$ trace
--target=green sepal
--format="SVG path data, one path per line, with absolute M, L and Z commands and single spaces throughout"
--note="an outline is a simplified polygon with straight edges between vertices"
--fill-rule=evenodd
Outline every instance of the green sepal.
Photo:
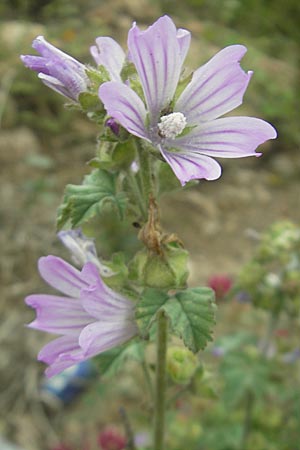
M 104 278 L 106 284 L 110 287 L 114 289 L 120 290 L 126 283 L 128 278 L 128 270 L 124 254 L 120 252 L 113 254 L 110 261 L 103 261 L 104 265 L 108 267 L 112 272 L 114 274 Z
M 91 83 L 91 89 L 97 90 L 99 86 L 105 82 L 111 81 L 110 80 L 110 76 L 107 70 L 103 65 L 100 65 L 96 68 L 89 67 L 86 69 L 86 73 Z
M 91 219 L 96 215 L 101 213 L 106 206 L 115 208 L 120 218 L 123 219 L 127 203 L 127 199 L 124 192 L 117 192 L 117 176 L 104 170 L 97 169 L 85 177 L 82 185 L 73 185 L 71 184 L 66 186 L 62 205 L 59 207 L 57 215 L 57 228 L 61 229 L 67 222 L 71 223 L 72 228 L 75 228 Z
M 136 310 L 136 320 L 142 336 L 147 337 L 149 330 L 156 318 L 157 312 L 163 309 L 169 318 L 172 331 L 183 340 L 185 346 L 195 353 L 205 348 L 208 342 L 212 340 L 213 327 L 215 323 L 215 315 L 216 307 L 214 301 L 214 291 L 206 287 L 200 287 L 198 288 L 191 288 L 173 293 L 166 293 L 162 291 L 154 289 L 146 289 L 144 292 Z
M 116 347 L 103 353 L 96 358 L 96 363 L 99 369 L 101 376 L 112 376 L 116 374 L 128 360 L 133 360 L 141 363 L 144 359 L 144 343 L 140 341 L 135 340 L 131 340 L 131 341 L 121 346 Z
M 124 82 L 133 76 L 134 76 L 137 74 L 136 69 L 133 63 L 128 61 L 125 61 L 121 71 L 120 76 L 123 82 Z
M 139 285 L 154 288 L 166 289 L 169 288 L 182 288 L 186 286 L 188 275 L 188 252 L 180 246 L 169 244 L 164 247 L 163 255 L 156 254 L 146 249 L 144 249 L 138 252 L 130 263 L 129 270 L 129 277 Z
M 97 157 L 92 159 L 89 163 L 90 166 L 106 170 L 110 170 L 117 171 L 127 169 L 131 164 L 136 156 L 134 147 L 131 140 L 128 140 L 124 142 L 101 142 L 98 149 L 98 153 Z

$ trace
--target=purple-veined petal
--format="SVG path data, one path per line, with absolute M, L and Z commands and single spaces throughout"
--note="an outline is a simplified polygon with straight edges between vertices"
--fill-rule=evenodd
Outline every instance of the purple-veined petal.
M 215 160 L 207 156 L 194 152 L 172 151 L 168 151 L 161 148 L 161 153 L 170 166 L 183 186 L 187 182 L 193 179 L 201 179 L 214 180 L 220 177 L 221 173 L 221 167 Z
M 93 318 L 84 310 L 79 299 L 77 298 L 62 297 L 43 294 L 29 295 L 25 300 L 25 303 L 36 310 L 36 319 L 28 325 L 28 327 L 55 334 L 72 335 L 78 335 L 83 327 L 92 322 Z
M 182 29 L 178 29 L 177 32 L 177 39 L 179 44 L 181 59 L 181 64 L 183 64 L 190 46 L 191 38 L 191 34 L 188 30 Z
M 32 44 L 32 47 L 45 58 L 49 60 L 52 60 L 53 58 L 61 60 L 70 61 L 74 63 L 79 66 L 82 66 L 82 64 L 74 58 L 67 54 L 62 51 L 47 41 L 45 39 L 43 36 L 37 36 L 39 37 L 35 38 Z
M 27 55 L 21 55 L 20 57 L 24 65 L 32 70 L 36 71 L 37 72 L 42 72 L 48 75 L 49 75 L 49 70 L 46 66 L 47 62 L 47 59 L 39 56 Z
M 113 39 L 109 37 L 97 37 L 96 40 L 96 45 L 91 46 L 90 50 L 91 54 L 95 61 L 99 65 L 103 65 L 106 69 L 110 75 L 111 81 L 121 81 L 120 73 L 124 63 L 125 59 L 125 54 L 123 50 L 119 44 Z
M 143 102 L 137 94 L 130 88 L 124 84 L 117 82 L 106 82 L 101 85 L 99 89 L 99 96 L 107 111 L 108 115 L 119 121 L 119 123 L 131 133 L 141 138 L 149 140 L 147 134 L 145 127 L 146 114 L 146 110 Z
M 38 76 L 46 86 L 58 93 L 72 100 L 76 99 L 72 96 L 71 96 L 69 91 L 68 90 L 64 85 L 64 84 L 57 79 L 49 75 L 43 74 L 45 73 L 39 72 Z
M 86 91 L 89 82 L 83 66 L 81 67 L 77 66 L 71 61 L 66 62 L 57 60 L 53 60 L 48 62 L 46 66 L 50 73 L 51 77 L 60 81 L 66 90 L 70 98 L 77 100 L 80 93 Z M 40 77 L 45 79 L 45 74 L 43 78 L 39 75 Z
M 186 41 L 181 41 L 181 45 L 179 45 L 176 28 L 172 20 L 167 16 L 163 16 L 145 31 L 140 31 L 135 22 L 128 34 L 128 45 L 130 57 L 136 68 L 141 81 L 150 116 L 150 126 L 156 124 L 161 111 L 168 106 L 174 95 L 180 75 L 182 62 L 180 46 L 184 54 L 186 45 Z M 179 36 L 179 40 L 184 38 Z
M 72 230 L 64 230 L 57 233 L 58 237 L 64 245 L 71 253 L 72 259 L 77 266 L 81 267 L 88 262 L 92 262 L 98 269 L 101 275 L 109 277 L 115 274 L 109 267 L 104 264 L 98 259 L 94 239 L 89 238 L 84 235 L 80 229 L 76 229 Z
M 176 103 L 174 110 L 183 113 L 187 119 L 189 125 L 194 125 L 202 121 L 212 120 L 230 111 L 238 106 L 242 103 L 243 96 L 250 80 L 252 72 L 245 73 L 240 66 L 239 62 L 247 51 L 246 47 L 239 45 L 233 45 L 223 49 L 214 56 L 208 63 L 196 70 L 191 81 L 181 95 Z
M 98 354 L 117 346 L 125 342 L 138 333 L 136 325 L 132 322 L 124 320 L 120 320 L 115 322 L 109 321 L 110 322 L 101 321 L 95 322 L 85 327 L 82 331 L 79 337 L 79 344 L 83 350 L 85 356 L 88 357 Z
M 196 152 L 207 156 L 227 158 L 234 158 L 252 156 L 260 156 L 261 154 L 255 152 L 257 146 L 270 139 L 274 139 L 277 135 L 276 131 L 269 123 L 257 118 L 249 117 L 228 117 L 218 119 L 208 122 L 201 123 L 198 127 L 194 128 L 191 132 L 180 138 L 175 139 L 172 143 L 175 147 L 190 153 Z
M 39 271 L 42 277 L 49 285 L 63 293 L 71 297 L 75 298 L 79 298 L 81 289 L 88 286 L 84 280 L 80 271 L 76 269 L 71 265 L 66 262 L 63 259 L 50 255 L 49 256 L 40 258 L 38 264 Z

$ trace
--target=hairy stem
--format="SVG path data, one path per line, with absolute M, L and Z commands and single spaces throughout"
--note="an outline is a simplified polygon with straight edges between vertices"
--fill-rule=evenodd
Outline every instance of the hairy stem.
M 148 213 L 144 197 L 135 174 L 131 173 L 130 169 L 126 175 L 128 176 L 127 180 L 130 187 L 134 195 L 141 214 L 141 215 L 145 221 L 146 219 L 147 221 Z
M 157 353 L 156 376 L 155 396 L 154 411 L 154 450 L 164 450 L 164 439 L 165 417 L 166 389 L 166 362 L 167 346 L 168 324 L 168 320 L 163 310 L 161 311 L 158 314 L 157 328 L 158 326 L 157 337 Z

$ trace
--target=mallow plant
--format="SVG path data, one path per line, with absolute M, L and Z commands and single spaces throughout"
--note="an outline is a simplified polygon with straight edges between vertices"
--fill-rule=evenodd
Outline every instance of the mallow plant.
M 188 384 L 200 365 L 197 355 L 212 339 L 215 317 L 214 291 L 207 287 L 188 287 L 188 254 L 179 237 L 162 229 L 158 204 L 161 194 L 174 188 L 179 189 L 192 180 L 214 180 L 222 176 L 218 158 L 240 158 L 260 155 L 255 149 L 267 140 L 276 138 L 276 131 L 269 123 L 254 117 L 238 116 L 222 117 L 241 104 L 252 74 L 241 69 L 240 62 L 246 51 L 244 45 L 231 45 L 218 52 L 211 60 L 191 73 L 183 69 L 191 38 L 189 30 L 177 29 L 170 17 L 164 16 L 143 31 L 134 22 L 128 33 L 127 52 L 111 37 L 97 37 L 90 50 L 95 63 L 85 65 L 55 47 L 39 35 L 32 43 L 38 54 L 21 56 L 23 64 L 36 72 L 43 83 L 63 96 L 98 125 L 100 135 L 95 157 L 89 163 L 91 170 L 80 185 L 67 184 L 57 218 L 60 239 L 71 252 L 73 264 L 51 255 L 41 257 L 37 266 L 42 277 L 58 294 L 30 294 L 25 302 L 36 311 L 36 319 L 28 326 L 57 336 L 40 350 L 38 359 L 48 365 L 46 375 L 50 377 L 83 360 L 97 357 L 104 368 L 117 357 L 128 356 L 139 360 L 146 374 L 153 404 L 153 450 L 165 449 L 165 415 L 168 384 L 167 367 L 171 368 L 171 378 Z M 106 213 L 110 208 L 116 212 L 115 220 L 129 219 L 135 226 L 141 246 L 135 255 L 112 256 L 111 262 L 98 259 L 94 241 L 86 238 L 78 229 L 91 219 Z M 156 361 L 152 372 L 147 368 L 146 347 L 154 343 L 156 347 Z M 175 336 L 182 348 L 168 351 Z M 133 352 L 137 345 L 140 352 Z M 96 246 L 101 249 L 101 241 Z

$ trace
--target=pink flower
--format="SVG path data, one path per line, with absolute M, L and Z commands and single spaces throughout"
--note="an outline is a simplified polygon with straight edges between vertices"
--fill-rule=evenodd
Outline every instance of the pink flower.
M 43 347 L 38 356 L 38 360 L 46 362 L 49 366 L 45 373 L 49 377 L 55 375 L 79 362 L 90 358 L 125 342 L 137 334 L 137 327 L 134 321 L 134 303 L 105 285 L 100 276 L 97 266 L 91 262 L 87 262 L 81 272 L 60 258 L 53 256 L 41 257 L 38 264 L 41 276 L 49 285 L 63 293 L 65 296 L 42 294 L 30 295 L 25 300 L 28 305 L 36 309 L 37 318 L 27 326 L 61 336 Z
M 176 91 L 179 82 L 183 64 L 190 44 L 190 32 L 183 29 L 177 29 L 169 16 L 163 16 L 145 31 L 141 31 L 134 22 L 128 34 L 128 58 L 134 65 L 140 80 L 144 96 L 139 96 L 137 92 L 130 87 L 130 81 L 124 84 L 119 77 L 125 54 L 113 40 L 108 41 L 110 52 L 98 52 L 94 47 L 92 53 L 98 63 L 104 65 L 110 74 L 111 81 L 103 83 L 99 89 L 99 96 L 105 107 L 109 116 L 116 120 L 130 133 L 152 144 L 158 153 L 171 167 L 177 177 L 183 185 L 189 180 L 204 178 L 210 180 L 219 179 L 222 169 L 214 157 L 235 158 L 261 155 L 254 150 L 264 141 L 276 138 L 276 131 L 268 122 L 252 117 L 233 117 L 219 118 L 241 104 L 252 73 L 243 71 L 239 63 L 247 50 L 243 45 L 232 45 L 225 48 L 218 53 L 206 64 L 194 71 L 192 78 L 183 91 L 177 96 Z

